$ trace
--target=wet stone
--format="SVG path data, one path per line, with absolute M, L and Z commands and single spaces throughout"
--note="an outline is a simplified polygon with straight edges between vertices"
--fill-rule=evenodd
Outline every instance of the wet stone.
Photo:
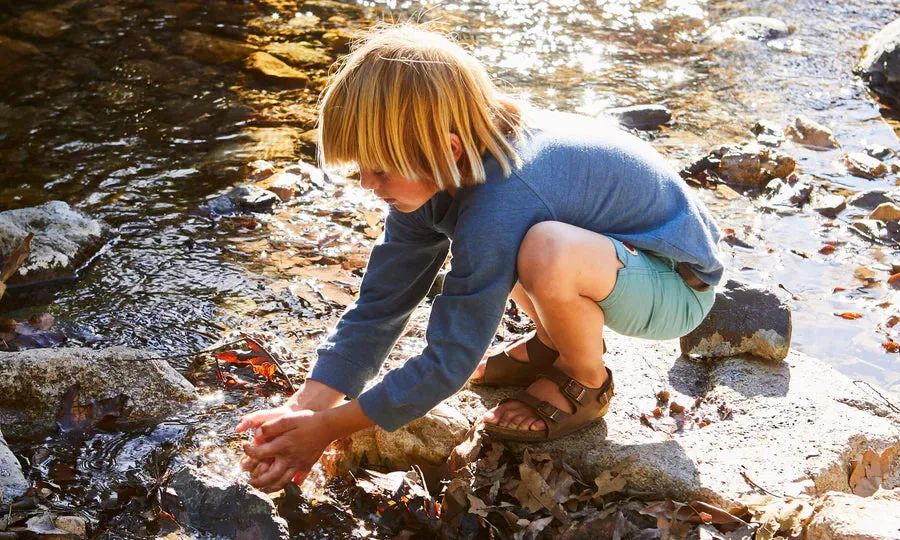
M 671 121 L 672 117 L 671 113 L 666 107 L 659 105 L 637 105 L 633 106 L 610 109 L 608 113 L 618 118 L 618 122 L 625 127 L 643 130 L 647 130 L 654 129 Z
M 790 347 L 792 327 L 790 310 L 773 292 L 730 280 L 717 292 L 715 302 L 707 318 L 695 330 L 680 339 L 681 349 L 684 354 L 709 358 L 720 358 L 746 353 L 771 361 L 781 361 L 786 357 Z
M 891 203 L 896 202 L 892 192 L 885 190 L 872 190 L 860 193 L 852 197 L 848 201 L 848 205 L 868 210 L 873 210 L 880 205 L 886 203 Z
M 272 192 L 253 185 L 248 185 L 244 186 L 239 186 L 231 190 L 226 196 L 232 200 L 239 209 L 246 212 L 271 212 L 276 204 L 281 200 L 278 195 Z
M 778 19 L 758 16 L 744 16 L 732 19 L 720 25 L 715 26 L 710 29 L 707 35 L 714 40 L 720 40 L 731 38 L 750 40 L 767 40 L 785 37 L 793 33 L 793 28 Z
M 85 419 L 78 416 L 67 418 L 64 407 L 66 393 L 74 390 L 74 400 L 69 404 L 73 412 L 79 403 L 83 408 L 96 411 L 107 410 L 122 424 L 152 420 L 167 416 L 179 408 L 179 404 L 196 398 L 194 387 L 164 360 L 153 360 L 150 353 L 125 347 L 114 347 L 101 350 L 81 348 L 36 349 L 22 352 L 0 353 L 0 402 L 0 422 L 9 436 L 20 438 L 56 432 L 62 421 Z
M 756 137 L 758 143 L 766 146 L 775 147 L 779 146 L 784 140 L 783 129 L 777 123 L 766 120 L 759 120 L 750 130 Z
M 847 203 L 846 198 L 840 195 L 817 192 L 813 194 L 812 203 L 812 209 L 825 216 L 831 218 L 836 218 L 843 210 L 847 208 Z
M 318 66 L 330 65 L 333 59 L 328 55 L 313 47 L 303 43 L 272 43 L 266 49 L 267 52 L 274 56 L 295 67 Z
M 271 176 L 254 184 L 258 188 L 269 191 L 277 195 L 281 201 L 287 201 L 293 198 L 298 190 L 303 189 L 304 179 L 301 175 L 285 172 L 278 172 Z
M 856 176 L 868 179 L 873 179 L 888 173 L 888 168 L 884 163 L 862 152 L 854 152 L 842 155 L 842 162 L 847 168 L 849 173 Z
M 0 432 L 0 502 L 7 502 L 23 495 L 28 488 L 29 484 L 24 477 L 21 465 L 7 445 L 2 432 Z
M 780 151 L 751 142 L 740 145 L 727 145 L 715 148 L 707 158 L 719 162 L 713 171 L 726 183 L 744 187 L 763 187 L 771 180 L 775 178 L 785 178 L 793 172 L 796 164 L 793 158 Z
M 794 122 L 785 128 L 785 135 L 791 140 L 799 144 L 819 149 L 828 149 L 839 148 L 839 144 L 830 129 L 823 125 L 815 122 L 803 115 L 800 115 L 795 118 Z
M 854 72 L 865 80 L 876 94 L 892 102 L 895 106 L 900 107 L 900 18 L 889 24 L 870 39 L 864 48 L 862 57 L 854 68 Z
M 20 244 L 30 232 L 35 234 L 31 244 L 31 252 L 9 283 L 28 283 L 74 276 L 75 272 L 95 254 L 103 244 L 108 228 L 105 224 L 71 208 L 66 202 L 52 201 L 35 207 L 10 210 L 0 213 L 0 260 L 5 260 Z
M 790 180 L 777 178 L 772 180 L 767 184 L 763 195 L 767 202 L 766 207 L 770 208 L 778 212 L 786 212 L 793 213 L 796 209 L 809 202 L 814 189 L 813 184 L 808 181 L 812 178 L 806 175 L 802 178 L 798 177 Z
M 292 82 L 302 84 L 309 82 L 309 78 L 307 74 L 288 65 L 274 56 L 264 52 L 255 52 L 246 60 L 246 67 L 249 71 L 256 72 L 268 77 L 282 81 Z
M 194 31 L 184 31 L 180 37 L 179 41 L 184 54 L 198 61 L 213 64 L 220 64 L 241 62 L 256 50 L 255 47 L 239 41 L 206 34 Z
M 865 147 L 864 152 L 871 157 L 876 159 L 883 160 L 894 154 L 894 151 L 887 147 L 882 145 L 872 144 Z
M 71 26 L 48 12 L 30 11 L 11 21 L 5 26 L 15 32 L 33 37 L 45 39 L 53 39 L 62 36 Z
M 868 217 L 875 220 L 886 221 L 896 220 L 900 219 L 900 207 L 892 203 L 883 203 L 870 213 Z
M 162 507 L 173 515 L 180 524 L 209 534 L 227 538 L 240 538 L 279 539 L 288 537 L 287 523 L 277 515 L 275 505 L 269 497 L 239 479 L 227 479 L 211 472 L 188 465 L 173 474 L 164 493 Z

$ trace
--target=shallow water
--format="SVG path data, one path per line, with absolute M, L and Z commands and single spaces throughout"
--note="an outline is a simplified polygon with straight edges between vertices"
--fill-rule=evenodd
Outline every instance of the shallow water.
M 246 24 L 254 17 L 291 16 L 293 5 L 226 1 L 193 4 L 133 0 L 56 2 L 34 0 L 0 5 L 0 25 L 29 10 L 56 9 L 73 27 L 60 39 L 35 41 L 42 52 L 21 74 L 4 80 L 0 92 L 0 211 L 60 199 L 114 226 L 117 238 L 74 281 L 9 292 L 0 303 L 0 316 L 19 318 L 49 310 L 72 337 L 72 344 L 135 346 L 167 355 L 191 352 L 215 342 L 228 327 L 239 328 L 260 311 L 280 310 L 283 317 L 297 317 L 257 263 L 234 248 L 234 237 L 253 237 L 250 218 L 215 221 L 190 213 L 199 202 L 241 181 L 240 161 L 227 156 L 243 129 L 273 125 L 242 99 L 241 89 L 264 93 L 268 87 L 244 76 L 239 65 L 208 65 L 182 56 L 177 39 L 188 28 L 244 40 L 259 31 Z M 643 0 L 584 2 L 580 1 L 454 2 L 429 10 L 417 3 L 368 3 L 365 19 L 444 19 L 513 91 L 541 106 L 600 116 L 610 107 L 649 103 L 665 104 L 676 116 L 672 125 L 642 135 L 681 167 L 716 144 L 746 140 L 755 121 L 766 118 L 783 125 L 800 112 L 831 127 L 846 152 L 877 143 L 900 151 L 896 133 L 870 95 L 850 71 L 864 40 L 900 14 L 894 2 L 750 1 Z M 871 267 L 883 283 L 896 250 L 875 246 L 847 231 L 847 224 L 804 211 L 788 216 L 762 212 L 752 198 L 725 201 L 704 190 L 701 195 L 722 223 L 757 248 L 726 250 L 731 276 L 767 286 L 783 297 L 793 310 L 793 347 L 829 362 L 850 377 L 871 381 L 900 392 L 900 355 L 885 353 L 880 344 L 897 335 L 882 324 L 895 310 L 896 293 L 884 284 L 868 289 L 852 276 L 856 267 Z M 52 479 L 54 463 L 73 467 L 75 476 L 61 489 L 86 505 L 100 504 L 111 487 L 126 485 L 148 461 L 142 445 L 164 452 L 163 440 L 194 449 L 205 463 L 234 468 L 216 449 L 229 442 L 234 406 L 253 398 L 227 395 L 206 401 L 207 408 L 147 430 L 98 434 L 86 440 L 48 443 L 56 457 L 34 469 L 39 476 Z M 790 37 L 769 41 L 713 41 L 703 38 L 710 25 L 743 15 L 772 15 L 797 28 Z M 893 186 L 896 174 L 874 182 L 851 177 L 836 163 L 841 151 L 818 152 L 790 147 L 802 170 L 832 186 L 855 190 Z M 300 146 L 284 151 L 270 158 L 283 165 L 304 155 Z M 112 5 L 119 10 L 110 22 L 97 22 L 96 9 Z M 817 253 L 827 239 L 845 242 L 834 256 Z M 863 318 L 850 322 L 833 315 L 845 311 L 861 312 Z M 90 492 L 91 477 L 106 489 L 102 496 Z M 349 6 L 343 16 L 355 22 L 361 13 Z M 188 360 L 178 359 L 175 366 L 187 371 Z

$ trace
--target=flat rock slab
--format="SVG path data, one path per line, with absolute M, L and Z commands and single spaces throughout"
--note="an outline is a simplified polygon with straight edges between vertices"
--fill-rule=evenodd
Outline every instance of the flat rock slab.
M 606 362 L 615 375 L 616 393 L 610 411 L 603 420 L 574 435 L 546 443 L 527 445 L 510 443 L 516 451 L 549 452 L 555 460 L 565 460 L 589 482 L 605 470 L 624 461 L 633 461 L 623 470 L 630 489 L 655 492 L 679 500 L 701 499 L 722 506 L 754 491 L 742 474 L 775 493 L 797 480 L 812 479 L 818 491 L 848 491 L 849 462 L 870 447 L 879 452 L 890 446 L 900 451 L 900 416 L 886 409 L 878 398 L 823 362 L 793 351 L 780 363 L 767 363 L 746 355 L 713 362 L 693 361 L 679 354 L 677 340 L 656 342 L 624 337 L 608 331 Z M 497 402 L 517 389 L 466 388 L 444 402 L 474 423 Z M 682 417 L 671 418 L 665 405 L 660 419 L 651 414 L 658 404 L 656 393 L 667 389 L 671 401 L 686 408 Z M 883 482 L 888 489 L 900 483 L 900 467 L 894 467 L 894 474 Z M 382 445 L 390 445 L 392 434 L 382 432 Z
M 695 362 L 678 354 L 675 341 L 653 343 L 630 338 L 610 336 L 607 363 L 615 375 L 616 395 L 606 419 L 572 437 L 530 446 L 533 452 L 547 451 L 556 459 L 564 459 L 590 481 L 605 469 L 633 458 L 625 473 L 631 489 L 661 493 L 679 500 L 699 499 L 723 506 L 754 490 L 741 473 L 767 489 L 779 493 L 786 483 L 812 478 L 819 493 L 831 490 L 848 491 L 848 461 L 859 458 L 866 448 L 900 450 L 900 416 L 887 410 L 874 395 L 865 391 L 825 363 L 794 351 L 781 363 L 771 364 L 748 357 L 735 357 L 712 363 Z M 682 430 L 666 411 L 661 419 L 654 418 L 650 412 L 658 405 L 656 393 L 664 389 L 670 392 L 671 400 L 686 408 Z M 493 406 L 504 394 L 497 391 L 479 391 L 486 406 Z M 892 477 L 886 480 L 886 487 L 898 486 L 900 475 L 896 467 Z M 650 427 L 641 421 L 642 413 L 648 416 Z
M 4 260 L 22 242 L 30 231 L 35 235 L 31 245 L 31 252 L 19 269 L 9 280 L 10 284 L 35 282 L 66 277 L 70 277 L 102 247 L 108 228 L 105 224 L 71 208 L 66 202 L 52 201 L 38 206 L 0 212 L 0 261 Z
M 852 494 L 835 492 L 826 494 L 823 499 L 822 507 L 810 523 L 808 529 L 808 537 L 820 540 L 893 540 L 900 538 L 900 489 L 878 491 L 872 497 L 860 497 Z
M 186 526 L 220 537 L 244 540 L 288 538 L 287 523 L 279 517 L 271 499 L 242 480 L 224 478 L 202 469 L 189 466 L 178 470 L 170 480 L 162 502 L 162 507 L 175 516 L 178 522 Z
M 61 410 L 65 394 L 78 384 L 77 402 L 86 407 L 92 403 L 122 403 L 117 410 L 119 423 L 138 422 L 156 419 L 173 413 L 180 403 L 194 399 L 196 395 L 193 386 L 164 360 L 149 360 L 154 356 L 146 352 L 125 347 L 113 347 L 102 350 L 79 348 L 36 349 L 22 352 L 0 353 L 0 421 L 7 436 L 14 437 L 36 436 L 57 431 L 57 415 Z

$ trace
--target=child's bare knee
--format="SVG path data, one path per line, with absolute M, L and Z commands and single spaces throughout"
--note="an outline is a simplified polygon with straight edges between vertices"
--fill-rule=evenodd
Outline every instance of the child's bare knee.
M 551 276 L 556 284 L 565 279 L 565 274 L 569 268 L 565 261 L 571 256 L 562 228 L 567 226 L 559 222 L 548 221 L 536 224 L 530 228 L 520 246 L 517 259 L 517 269 L 522 286 L 531 293 L 537 293 Z

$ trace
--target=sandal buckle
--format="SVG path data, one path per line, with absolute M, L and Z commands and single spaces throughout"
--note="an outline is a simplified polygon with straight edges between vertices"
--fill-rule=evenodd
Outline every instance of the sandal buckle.
M 586 392 L 585 387 L 573 379 L 570 378 L 563 389 L 566 394 L 571 397 L 576 401 L 580 403 Z
M 558 423 L 559 419 L 557 416 L 561 411 L 561 410 L 553 405 L 546 401 L 542 401 L 538 407 L 538 411 L 544 415 L 549 419 Z

